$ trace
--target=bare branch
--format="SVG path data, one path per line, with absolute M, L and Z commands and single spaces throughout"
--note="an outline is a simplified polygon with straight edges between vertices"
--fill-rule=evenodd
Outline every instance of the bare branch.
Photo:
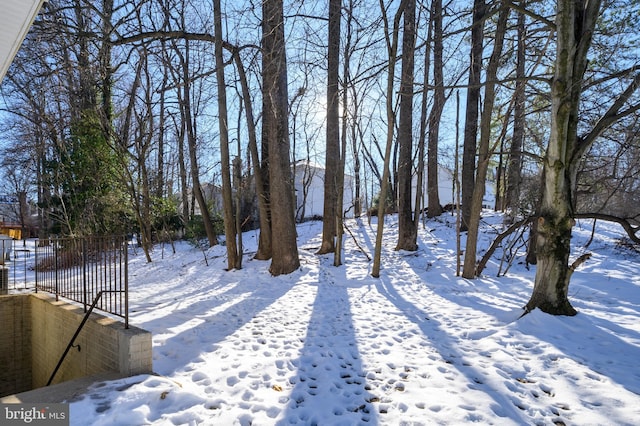
M 592 130 L 585 136 L 579 139 L 573 158 L 579 158 L 607 128 L 622 118 L 640 110 L 640 104 L 635 104 L 625 110 L 620 111 L 631 97 L 640 87 L 640 73 L 637 73 L 632 81 L 627 88 L 611 106 L 607 112 L 600 118 Z
M 597 213 L 579 213 L 575 215 L 575 219 L 593 219 L 602 220 L 606 221 L 613 222 L 620 224 L 626 232 L 630 239 L 637 244 L 640 244 L 640 236 L 638 235 L 640 232 L 640 225 L 634 226 L 629 219 L 617 217 L 612 215 Z
M 493 254 L 503 240 L 518 229 L 523 226 L 525 226 L 537 218 L 534 216 L 530 216 L 525 218 L 514 223 L 510 226 L 503 232 L 498 235 L 493 242 L 476 267 L 476 276 L 480 275 L 486 266 L 486 265 Z

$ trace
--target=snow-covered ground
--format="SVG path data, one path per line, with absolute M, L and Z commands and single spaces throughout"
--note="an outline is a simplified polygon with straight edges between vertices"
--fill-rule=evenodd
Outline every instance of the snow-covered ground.
M 496 278 L 501 249 L 479 279 L 469 280 L 455 277 L 455 218 L 444 216 L 419 228 L 419 252 L 395 252 L 397 221 L 391 216 L 386 223 L 381 278 L 370 277 L 376 223 L 348 221 L 344 266 L 333 267 L 333 255 L 316 256 L 321 237 L 321 222 L 310 222 L 298 226 L 301 269 L 289 275 L 273 278 L 268 272 L 269 262 L 250 260 L 256 244 L 257 232 L 243 235 L 247 253 L 242 270 L 226 272 L 225 248 L 220 246 L 207 250 L 208 267 L 203 252 L 186 243 L 155 248 L 153 263 L 146 263 L 142 252 L 130 255 L 130 323 L 153 332 L 154 375 L 144 375 L 95 385 L 83 399 L 70 404 L 72 425 L 103 425 L 455 425 L 467 423 L 505 425 L 638 425 L 640 410 L 640 252 L 616 244 L 625 235 L 618 226 L 598 222 L 598 233 L 587 248 L 592 222 L 580 222 L 575 229 L 573 258 L 587 251 L 594 255 L 573 275 L 569 298 L 580 313 L 574 317 L 554 317 L 535 311 L 517 320 L 532 290 L 534 271 L 514 262 L 506 276 Z M 481 255 L 500 228 L 500 216 L 485 211 L 480 247 Z

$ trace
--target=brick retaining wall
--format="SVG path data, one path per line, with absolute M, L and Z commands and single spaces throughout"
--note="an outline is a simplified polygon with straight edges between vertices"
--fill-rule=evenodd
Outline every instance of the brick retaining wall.
M 0 296 L 0 352 L 5 348 L 14 348 L 0 355 L 0 397 L 7 395 L 45 386 L 74 333 L 84 317 L 83 308 L 61 301 L 57 301 L 46 293 L 37 293 L 26 295 Z M 121 321 L 92 313 L 75 342 L 78 346 L 71 349 L 53 380 L 53 384 L 103 372 L 113 372 L 128 376 L 152 372 L 152 347 L 151 332 L 132 326 L 126 329 Z

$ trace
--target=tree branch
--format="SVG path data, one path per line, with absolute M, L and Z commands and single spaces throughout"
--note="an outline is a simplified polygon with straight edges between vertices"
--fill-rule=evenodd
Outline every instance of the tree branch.
M 553 21 L 535 13 L 527 9 L 519 4 L 517 4 L 512 1 L 508 1 L 504 4 L 516 11 L 520 12 L 529 17 L 535 20 L 543 23 L 553 31 L 557 30 L 556 29 L 556 25 Z
M 635 226 L 627 219 L 611 215 L 599 213 L 578 213 L 573 217 L 576 219 L 593 219 L 602 220 L 606 221 L 613 222 L 620 224 L 627 233 L 630 239 L 637 244 L 640 244 L 640 236 L 637 235 L 640 231 L 640 225 Z
M 623 111 L 620 110 L 640 87 L 640 71 L 636 75 L 625 91 L 619 96 L 609 109 L 598 121 L 590 132 L 585 136 L 579 139 L 575 149 L 574 158 L 580 158 L 583 154 L 605 130 L 620 119 L 633 113 L 640 110 L 640 104 L 635 104 Z
M 500 244 L 505 238 L 521 227 L 526 225 L 533 221 L 537 217 L 533 216 L 530 216 L 525 218 L 514 223 L 496 237 L 489 248 L 480 261 L 476 267 L 476 276 L 479 276 L 485 268 L 488 261 Z
M 215 43 L 215 36 L 207 33 L 192 33 L 184 31 L 152 31 L 150 32 L 144 32 L 130 36 L 116 38 L 110 42 L 114 45 L 120 45 L 129 44 L 137 42 L 145 42 L 180 39 L 204 41 Z M 230 52 L 236 52 L 246 48 L 254 48 L 259 49 L 259 46 L 254 45 L 236 46 L 223 40 L 223 47 Z
M 592 255 L 591 253 L 585 253 L 579 257 L 571 264 L 569 268 L 569 272 L 570 274 L 574 272 L 580 265 L 589 259 Z

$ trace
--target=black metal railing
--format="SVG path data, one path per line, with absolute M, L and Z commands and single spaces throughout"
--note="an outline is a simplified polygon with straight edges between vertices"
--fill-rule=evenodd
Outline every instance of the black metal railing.
M 0 294 L 7 294 L 9 290 L 28 290 L 30 283 L 29 277 L 33 268 L 33 244 L 32 240 L 17 240 L 0 233 Z
M 36 291 L 44 291 L 54 294 L 57 300 L 61 297 L 83 304 L 85 313 L 101 291 L 102 295 L 94 308 L 123 318 L 127 329 L 128 327 L 128 245 L 125 237 L 116 236 L 98 237 L 93 236 L 78 238 L 59 238 L 41 239 L 37 241 L 35 251 L 35 281 Z

